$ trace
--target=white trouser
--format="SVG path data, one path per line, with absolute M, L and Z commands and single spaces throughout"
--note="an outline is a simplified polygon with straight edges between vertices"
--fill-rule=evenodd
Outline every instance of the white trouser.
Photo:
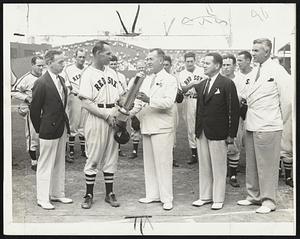
M 174 137 L 173 132 L 168 133 L 148 135 L 142 135 L 143 137 L 144 167 L 145 179 L 146 197 L 152 199 L 156 199 L 160 198 L 160 201 L 164 203 L 171 202 L 173 201 L 172 169 L 173 157 L 172 151 L 173 147 L 173 141 Z
M 197 99 L 195 98 L 191 98 L 185 97 L 183 103 L 183 118 L 187 127 L 188 136 L 188 140 L 190 148 L 194 148 L 198 147 L 196 145 L 195 126 L 196 113 Z
M 225 198 L 226 178 L 227 171 L 226 162 L 227 158 L 226 156 L 227 148 L 225 140 L 210 140 L 206 138 L 206 137 L 203 131 L 198 140 L 197 141 L 197 149 L 199 157 L 199 198 L 203 200 L 213 200 L 213 202 L 224 202 Z
M 27 151 L 32 150 L 30 151 L 35 151 L 38 149 L 39 143 L 39 134 L 37 134 L 35 130 L 31 121 L 30 115 L 29 113 L 24 116 L 25 122 L 25 131 L 26 143 Z
M 85 119 L 86 119 L 87 111 L 81 107 L 82 101 L 78 98 L 79 97 L 72 94 L 71 93 L 68 97 L 67 107 L 67 111 L 66 109 L 69 118 L 70 128 L 70 135 L 72 136 L 76 136 L 78 133 L 80 136 L 84 136 L 83 128 Z
M 65 181 L 65 148 L 67 137 L 67 132 L 66 127 L 63 134 L 59 139 L 50 140 L 40 139 L 40 156 L 38 161 L 36 177 L 37 183 L 37 200 L 45 202 L 49 202 L 49 196 L 60 197 L 65 197 L 64 189 Z

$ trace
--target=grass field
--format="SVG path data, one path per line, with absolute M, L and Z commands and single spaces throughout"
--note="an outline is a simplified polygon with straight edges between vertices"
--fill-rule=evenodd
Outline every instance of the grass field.
M 36 205 L 36 193 L 35 172 L 31 170 L 29 156 L 25 150 L 24 122 L 12 106 L 12 165 L 13 221 L 18 223 L 55 222 L 125 222 L 124 216 L 148 215 L 152 216 L 151 222 L 180 222 L 184 223 L 207 222 L 222 222 L 226 223 L 243 222 L 293 222 L 293 189 L 285 185 L 281 178 L 279 182 L 278 197 L 278 206 L 276 211 L 267 215 L 261 215 L 253 213 L 257 206 L 241 207 L 236 204 L 237 200 L 244 199 L 246 195 L 245 184 L 245 154 L 242 150 L 238 179 L 241 184 L 241 188 L 234 188 L 227 184 L 224 208 L 218 211 L 211 210 L 209 205 L 198 208 L 191 206 L 191 202 L 198 199 L 198 164 L 190 166 L 186 163 L 191 154 L 188 146 L 186 129 L 181 116 L 177 134 L 177 143 L 174 155 L 181 167 L 173 169 L 174 209 L 170 211 L 164 211 L 159 203 L 144 205 L 137 202 L 139 198 L 144 196 L 144 182 L 142 152 L 141 143 L 138 152 L 139 157 L 135 159 L 119 158 L 118 169 L 116 174 L 114 190 L 121 205 L 119 208 L 111 208 L 104 200 L 104 186 L 102 173 L 98 174 L 96 180 L 94 202 L 92 209 L 84 210 L 80 207 L 85 191 L 85 183 L 83 171 L 85 159 L 80 156 L 80 147 L 77 137 L 75 148 L 75 162 L 71 164 L 66 163 L 66 196 L 71 197 L 75 203 L 68 205 L 55 203 L 56 210 L 46 211 Z M 130 142 L 122 147 L 125 153 L 130 154 L 133 144 Z M 18 102 L 12 101 L 13 106 Z M 181 113 L 181 105 L 178 112 Z

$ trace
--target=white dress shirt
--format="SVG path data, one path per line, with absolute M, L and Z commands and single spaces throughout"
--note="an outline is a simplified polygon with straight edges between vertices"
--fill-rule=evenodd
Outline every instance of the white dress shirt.
M 57 91 L 58 91 L 62 101 L 63 103 L 64 96 L 63 87 L 61 83 L 59 77 L 58 79 L 58 75 L 55 74 L 48 70 L 48 72 L 50 75 L 56 87 Z

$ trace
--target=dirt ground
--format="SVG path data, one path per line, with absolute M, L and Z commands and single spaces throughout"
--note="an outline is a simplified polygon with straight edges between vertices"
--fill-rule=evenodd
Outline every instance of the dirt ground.
M 177 136 L 177 143 L 174 156 L 181 167 L 173 168 L 174 209 L 170 211 L 164 211 L 160 203 L 155 203 L 146 205 L 138 203 L 138 199 L 145 196 L 142 152 L 142 145 L 139 145 L 138 158 L 132 160 L 125 157 L 119 157 L 118 171 L 115 176 L 114 190 L 118 200 L 122 205 L 118 208 L 113 208 L 108 204 L 104 202 L 105 192 L 102 172 L 97 175 L 94 191 L 94 203 L 91 210 L 80 209 L 85 191 L 85 180 L 83 171 L 85 160 L 80 154 L 79 141 L 76 137 L 75 154 L 75 160 L 73 164 L 66 163 L 66 196 L 72 198 L 75 203 L 67 205 L 54 203 L 56 209 L 51 211 L 44 210 L 36 205 L 36 193 L 35 172 L 31 170 L 29 156 L 26 152 L 23 120 L 12 106 L 12 164 L 13 222 L 20 223 L 97 222 L 128 222 L 127 216 L 136 216 L 147 215 L 152 216 L 151 222 L 158 223 L 162 222 L 166 223 L 181 222 L 179 223 L 218 222 L 230 223 L 251 222 L 259 223 L 268 222 L 293 222 L 294 216 L 293 189 L 285 184 L 283 178 L 279 180 L 277 211 L 267 215 L 259 215 L 254 212 L 257 206 L 242 207 L 237 205 L 237 201 L 246 197 L 245 182 L 245 154 L 243 149 L 240 163 L 238 177 L 241 187 L 236 189 L 227 183 L 226 190 L 226 198 L 223 209 L 217 211 L 211 210 L 209 205 L 198 208 L 193 207 L 191 203 L 198 198 L 198 164 L 190 165 L 186 164 L 191 154 L 187 140 L 186 128 L 181 116 Z M 121 147 L 125 153 L 130 154 L 132 147 L 132 141 Z

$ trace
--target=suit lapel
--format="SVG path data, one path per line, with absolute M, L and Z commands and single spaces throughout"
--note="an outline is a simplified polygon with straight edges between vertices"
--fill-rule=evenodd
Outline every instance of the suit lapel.
M 217 87 L 219 84 L 219 82 L 221 79 L 220 73 L 215 80 L 210 90 L 208 95 L 205 99 L 205 103 L 207 103 L 215 93 L 218 87 Z
M 249 87 L 248 94 L 247 93 L 248 97 L 253 93 L 263 84 L 263 80 L 257 80 L 258 81 L 251 83 L 253 84 Z
M 53 81 L 53 80 L 48 72 L 48 70 L 46 73 L 48 78 L 50 79 L 46 81 L 49 82 L 49 85 L 52 89 L 55 95 L 61 103 L 64 108 L 63 103 L 61 99 L 60 95 Z
M 149 95 L 150 97 L 153 96 L 153 95 L 160 87 L 161 82 L 160 81 L 158 76 L 156 74 L 156 78 L 154 79 L 154 83 L 152 87 L 150 89 L 151 84 L 150 82 L 149 89 L 150 87 L 149 91 Z

